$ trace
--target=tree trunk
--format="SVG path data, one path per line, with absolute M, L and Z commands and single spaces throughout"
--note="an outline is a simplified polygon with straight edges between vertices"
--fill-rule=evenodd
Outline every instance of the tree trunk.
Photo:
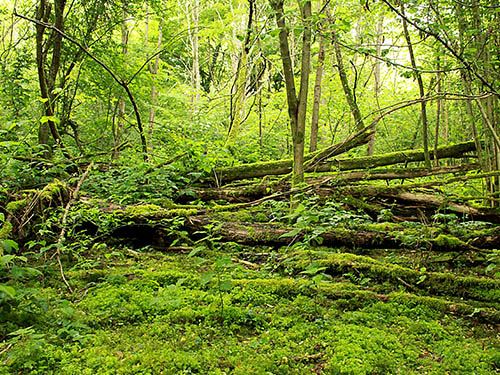
M 408 29 L 407 23 L 405 18 L 402 19 L 403 25 L 404 35 L 406 40 L 410 57 L 411 65 L 414 70 L 414 74 L 417 80 L 420 96 L 422 98 L 425 96 L 424 87 L 421 74 L 418 69 L 410 36 Z M 422 131 L 423 133 L 423 146 L 425 157 L 425 165 L 427 168 L 431 168 L 431 163 L 428 144 L 428 128 L 427 123 L 426 102 L 422 100 L 421 105 Z M 404 17 L 404 7 L 402 2 L 401 4 L 401 12 Z
M 231 100 L 231 121 L 228 136 L 226 142 L 226 147 L 233 144 L 239 132 L 239 128 L 245 117 L 245 104 L 247 83 L 248 61 L 248 57 L 250 50 L 254 6 L 255 0 L 249 0 L 249 12 L 246 37 L 242 47 L 240 58 L 232 91 Z M 258 131 L 262 131 L 260 127 Z
M 380 59 L 382 54 L 382 44 L 384 39 L 383 35 L 384 17 L 383 13 L 379 16 L 379 20 L 377 26 L 376 49 L 376 57 L 374 65 L 374 95 L 377 106 L 380 110 L 379 101 L 379 95 L 381 87 L 381 63 Z M 374 130 L 374 134 L 370 138 L 367 149 L 367 156 L 371 156 L 374 154 L 375 144 L 376 131 L 376 127 L 372 130 Z
M 121 143 L 122 135 L 125 125 L 126 107 L 124 98 L 120 97 L 118 105 L 118 113 L 117 124 L 114 130 L 114 140 L 113 157 L 117 159 L 119 158 L 119 147 L 118 147 Z M 128 51 L 128 43 L 129 33 L 127 25 L 127 12 L 125 4 L 122 9 L 122 15 L 123 19 L 121 25 L 121 34 L 122 54 L 124 62 L 126 66 Z
M 310 143 L 310 147 L 309 152 L 315 152 L 317 149 L 318 136 L 319 120 L 319 115 L 321 96 L 321 86 L 322 78 L 324 70 L 325 52 L 325 46 L 326 40 L 323 34 L 323 30 L 320 29 L 319 42 L 319 49 L 317 63 L 314 91 L 313 107 L 311 125 Z M 321 2 L 318 2 L 318 11 L 321 7 Z
M 153 134 L 155 126 L 154 122 L 155 120 L 155 108 L 157 104 L 157 94 L 156 81 L 159 68 L 160 55 L 158 53 L 153 60 L 155 61 L 149 64 L 149 70 L 152 76 L 153 83 L 152 83 L 150 91 L 150 99 L 151 101 L 149 113 L 149 118 L 148 122 L 149 126 L 148 132 L 149 140 L 149 152 L 153 151 L 152 150 L 153 144 Z M 163 18 L 161 18 L 158 29 L 158 39 L 156 49 L 158 52 L 161 48 L 162 44 L 162 29 L 164 21 Z M 146 21 L 147 21 L 146 26 L 146 43 L 148 43 L 149 16 L 147 16 Z
M 435 132 L 434 143 L 434 168 L 439 166 L 437 150 L 439 138 L 440 119 L 442 104 L 442 99 L 437 99 L 436 118 Z M 441 68 L 439 52 L 438 50 L 437 62 L 436 67 L 438 72 L 437 75 L 437 90 L 440 94 L 442 85 L 441 82 L 441 75 L 440 70 Z
M 45 157 L 50 157 L 51 153 L 49 149 L 49 132 L 64 154 L 67 158 L 71 159 L 71 156 L 65 147 L 63 142 L 59 134 L 57 126 L 58 119 L 56 119 L 54 107 L 56 99 L 54 92 L 61 63 L 61 53 L 63 39 L 61 33 L 51 33 L 45 41 L 45 35 L 46 27 L 36 23 L 36 53 L 37 69 L 41 95 L 44 105 L 44 117 L 40 120 L 39 137 L 39 143 L 45 146 Z M 64 29 L 64 16 L 65 0 L 56 0 L 54 3 L 54 27 L 61 31 Z M 50 22 L 52 8 L 51 4 L 47 4 L 45 0 L 40 0 L 37 10 L 36 19 L 45 23 Z M 46 67 L 49 50 L 51 51 L 51 62 L 46 71 Z
M 192 11 L 193 19 L 193 65 L 192 67 L 193 71 L 195 95 L 194 96 L 194 106 L 196 111 L 199 104 L 200 98 L 201 81 L 199 61 L 199 0 L 193 0 L 193 7 Z
M 288 31 L 285 20 L 285 16 L 283 8 L 283 0 L 271 0 L 271 5 L 275 11 L 277 24 L 280 30 L 279 36 L 280 44 L 280 51 L 285 81 L 293 146 L 292 188 L 304 182 L 304 167 L 303 169 L 304 155 L 305 125 L 308 88 L 310 65 L 310 58 L 311 36 L 309 23 L 311 16 L 311 1 L 305 1 L 301 6 L 301 10 L 304 27 L 302 46 L 301 81 L 300 86 L 299 96 L 297 97 L 295 86 L 293 69 L 288 40 Z
M 337 35 L 333 30 L 332 32 L 332 39 L 337 65 L 339 76 L 347 102 L 349 106 L 354 119 L 355 124 L 355 128 L 358 130 L 362 129 L 364 126 L 363 120 L 354 94 L 350 87 L 343 61 L 342 51 L 341 50 Z

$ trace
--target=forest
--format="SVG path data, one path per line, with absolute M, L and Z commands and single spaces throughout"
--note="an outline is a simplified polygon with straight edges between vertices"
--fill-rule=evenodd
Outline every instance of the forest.
M 445 374 L 488 375 L 500 372 L 500 0 L 0 0 L 0 374 L 122 375 L 191 374 Z

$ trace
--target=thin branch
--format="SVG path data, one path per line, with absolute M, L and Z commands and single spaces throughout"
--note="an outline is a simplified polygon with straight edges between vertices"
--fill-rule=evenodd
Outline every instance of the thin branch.
M 495 95 L 500 96 L 498 92 L 487 80 L 474 69 L 472 65 L 468 62 L 437 33 L 427 29 L 419 25 L 414 21 L 410 19 L 405 15 L 401 11 L 391 4 L 389 0 L 382 0 L 391 10 L 404 20 L 413 26 L 418 30 L 424 33 L 433 37 L 440 43 L 459 61 L 463 64 L 465 68 L 480 80 L 483 85 L 491 90 Z

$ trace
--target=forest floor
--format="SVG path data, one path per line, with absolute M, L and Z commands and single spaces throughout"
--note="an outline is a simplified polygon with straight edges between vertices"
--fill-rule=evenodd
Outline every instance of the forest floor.
M 68 294 L 56 263 L 42 262 L 39 267 L 44 276 L 15 284 L 27 297 L 9 312 L 1 333 L 10 332 L 0 346 L 0 374 L 121 374 L 454 374 L 500 374 L 500 281 L 487 275 L 485 257 L 459 252 L 453 255 L 412 246 L 395 248 L 321 247 L 309 230 L 309 237 L 288 246 L 250 245 L 220 240 L 219 225 L 207 225 L 192 243 L 161 246 L 157 243 L 141 244 L 125 239 L 109 238 L 89 245 L 71 259 L 63 258 L 66 277 L 74 292 Z M 480 223 L 460 223 L 456 227 L 477 229 Z M 416 223 L 412 234 L 424 231 Z M 496 230 L 494 225 L 481 224 L 486 229 Z

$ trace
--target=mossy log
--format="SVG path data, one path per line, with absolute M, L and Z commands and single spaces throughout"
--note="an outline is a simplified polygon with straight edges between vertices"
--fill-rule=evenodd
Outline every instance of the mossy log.
M 210 174 L 208 174 L 201 179 L 202 182 L 215 182 L 219 185 L 233 181 L 251 178 L 259 178 L 270 175 L 284 175 L 292 172 L 293 159 L 284 159 L 275 161 L 254 163 L 228 168 L 219 169 Z M 360 132 L 345 141 L 331 146 L 322 150 L 304 155 L 304 161 L 306 165 L 310 165 L 306 170 L 311 169 L 319 162 L 346 152 L 353 148 L 360 146 L 367 143 L 373 132 Z
M 330 186 L 333 185 L 337 186 L 359 181 L 382 180 L 408 179 L 471 171 L 479 169 L 479 164 L 475 163 L 463 164 L 465 165 L 437 167 L 431 169 L 423 168 L 403 168 L 377 169 L 362 171 L 346 172 L 342 172 L 324 176 L 306 178 L 306 182 L 320 187 L 323 184 Z M 286 191 L 290 189 L 290 184 L 284 181 L 280 182 L 258 183 L 234 187 L 195 189 L 195 198 L 203 201 L 218 200 L 223 200 L 234 203 L 249 202 L 262 197 L 273 192 Z
M 336 247 L 361 248 L 369 249 L 374 248 L 426 248 L 441 252 L 456 252 L 477 251 L 481 249 L 490 249 L 499 247 L 500 231 L 492 231 L 460 238 L 439 232 L 433 232 L 425 233 L 419 230 L 402 228 L 391 224 L 395 227 L 388 225 L 375 225 L 353 229 L 343 228 L 329 228 L 318 236 L 318 240 L 309 240 L 313 243 L 321 242 L 321 246 Z M 285 227 L 279 224 L 233 223 L 227 222 L 222 224 L 215 234 L 225 241 L 231 241 L 243 244 L 252 245 L 286 246 L 298 242 L 307 240 L 308 230 L 302 230 L 294 236 L 287 236 L 295 227 Z M 185 228 L 192 233 L 202 231 L 207 224 L 215 224 L 207 217 L 186 217 Z
M 355 272 L 357 274 L 361 273 L 366 277 L 381 281 L 388 281 L 396 285 L 403 285 L 411 288 L 415 291 L 420 290 L 437 295 L 450 296 L 475 300 L 481 302 L 500 303 L 500 280 L 494 280 L 489 278 L 472 276 L 458 276 L 450 273 L 428 272 L 381 262 L 369 257 L 343 253 L 332 254 L 314 260 L 318 266 L 326 267 L 325 272 L 335 275 Z M 296 257 L 291 253 L 292 258 L 301 258 L 296 262 L 287 262 L 287 268 L 295 268 L 297 273 L 305 270 L 311 263 L 310 257 L 315 255 L 308 252 L 305 257 Z
M 424 168 L 401 168 L 379 169 L 339 173 L 332 175 L 335 179 L 328 179 L 325 177 L 321 177 L 328 180 L 329 184 L 337 185 L 359 181 L 384 180 L 410 179 L 448 174 L 465 172 L 477 170 L 481 167 L 476 163 L 468 163 L 463 165 L 451 166 L 435 167 L 430 169 Z M 314 180 L 310 179 L 312 183 Z
M 326 172 L 338 170 L 342 171 L 347 170 L 365 169 L 411 162 L 420 162 L 425 160 L 424 153 L 421 149 L 414 150 L 400 151 L 372 156 L 344 159 L 333 160 L 322 164 L 312 170 L 315 172 Z M 452 145 L 439 147 L 437 151 L 437 155 L 439 159 L 450 158 L 462 158 L 468 152 L 475 151 L 476 147 L 475 143 L 471 141 Z M 431 158 L 433 158 L 434 151 L 430 151 Z
M 67 184 L 56 179 L 53 183 L 47 184 L 42 190 L 29 190 L 23 192 L 21 199 L 9 202 L 6 207 L 7 215 L 7 221 L 12 224 L 10 235 L 16 239 L 23 239 L 30 234 L 31 221 L 40 217 L 46 209 L 52 207 L 63 206 L 69 201 L 70 191 Z
M 306 172 L 326 172 L 373 168 L 409 162 L 415 162 L 424 161 L 424 154 L 423 150 L 408 150 L 367 157 L 350 158 L 327 161 L 318 160 L 318 163 L 307 163 L 321 152 L 305 155 Z M 220 185 L 232 181 L 253 178 L 259 178 L 270 175 L 282 175 L 290 173 L 292 168 L 292 160 L 288 159 L 261 163 L 255 163 L 216 170 L 215 174 Z M 475 150 L 476 146 L 474 142 L 466 142 L 452 145 L 439 147 L 437 153 L 439 159 L 464 157 L 464 154 Z M 333 157 L 361 144 L 366 143 L 364 137 L 357 143 L 353 141 L 347 146 L 343 143 L 336 145 L 335 151 L 330 152 L 329 157 Z M 213 182 L 215 177 L 207 175 L 203 181 L 206 182 Z M 434 154 L 431 150 L 431 158 Z
M 406 216 L 413 216 L 420 211 L 423 214 L 429 214 L 426 216 L 432 216 L 437 210 L 454 213 L 458 215 L 467 217 L 470 220 L 484 221 L 498 224 L 500 221 L 500 213 L 496 210 L 480 207 L 473 206 L 460 202 L 460 197 L 448 195 L 442 195 L 423 193 L 408 191 L 412 185 L 374 186 L 365 186 L 349 186 L 341 189 L 335 188 L 325 188 L 318 191 L 318 194 L 322 196 L 351 196 L 357 198 L 369 198 L 378 202 L 384 202 L 396 210 L 401 211 L 401 215 Z

